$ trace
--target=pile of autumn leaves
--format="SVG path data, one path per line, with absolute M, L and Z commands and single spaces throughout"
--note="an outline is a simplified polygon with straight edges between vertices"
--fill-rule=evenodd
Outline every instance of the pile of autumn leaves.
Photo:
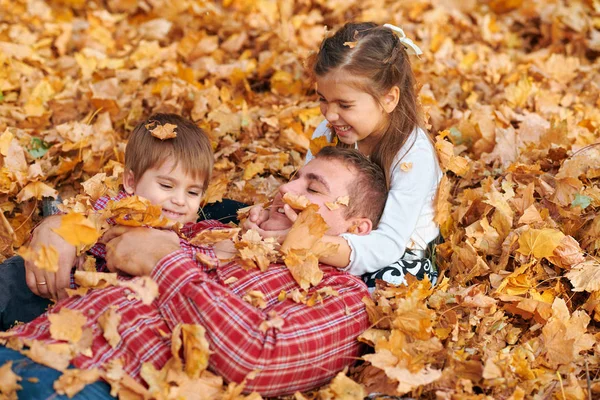
M 419 85 L 419 97 L 445 173 L 436 202 L 437 217 L 446 242 L 436 248 L 441 280 L 433 289 L 427 282 L 413 282 L 407 287 L 381 287 L 366 306 L 374 326 L 359 339 L 375 347 L 364 365 L 347 372 L 363 389 L 340 374 L 329 388 L 311 397 L 332 398 L 376 392 L 426 398 L 555 398 L 585 399 L 600 392 L 596 379 L 600 366 L 597 323 L 600 319 L 600 276 L 597 259 L 600 242 L 599 192 L 600 148 L 596 146 L 600 124 L 600 65 L 600 7 L 597 1 L 528 2 L 509 0 L 451 2 L 430 0 L 416 2 L 376 1 L 224 1 L 222 5 L 181 0 L 166 6 L 160 1 L 106 1 L 107 11 L 93 2 L 23 0 L 1 3 L 6 30 L 0 30 L 0 209 L 0 251 L 5 258 L 18 250 L 41 263 L 52 255 L 29 254 L 22 245 L 38 218 L 40 199 L 60 193 L 75 225 L 65 231 L 85 235 L 89 246 L 107 226 L 88 209 L 99 196 L 117 193 L 126 134 L 139 119 L 159 111 L 176 112 L 200 121 L 212 137 L 216 152 L 215 173 L 206 197 L 210 203 L 225 196 L 250 203 L 265 202 L 302 162 L 302 154 L 311 146 L 314 153 L 323 143 L 309 143 L 310 135 L 322 118 L 310 90 L 301 59 L 317 47 L 326 26 L 339 26 L 349 14 L 360 20 L 397 23 L 425 50 L 421 60 L 412 60 Z M 275 245 L 249 234 L 237 243 L 238 253 L 248 264 L 263 268 L 277 256 Z M 296 278 L 304 287 L 318 280 L 313 251 L 318 251 L 310 239 L 285 257 L 288 268 L 313 272 Z M 134 201 L 123 208 L 143 220 L 147 206 Z M 241 392 L 241 384 L 220 389 L 222 398 L 234 398 Z M 297 292 L 290 297 L 311 305 L 320 300 Z M 186 362 L 172 360 L 182 383 Z M 310 223 L 297 236 L 309 239 Z M 258 292 L 246 300 L 261 306 Z

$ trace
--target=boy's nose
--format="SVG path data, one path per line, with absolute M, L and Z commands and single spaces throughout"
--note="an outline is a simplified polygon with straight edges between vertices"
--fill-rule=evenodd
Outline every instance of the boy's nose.
M 176 192 L 173 196 L 171 200 L 172 200 L 172 202 L 178 205 L 184 205 L 185 203 L 185 193 Z

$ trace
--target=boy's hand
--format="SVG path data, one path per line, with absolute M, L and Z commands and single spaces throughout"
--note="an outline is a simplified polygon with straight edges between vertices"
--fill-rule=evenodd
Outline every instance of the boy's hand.
M 269 210 L 264 209 L 262 205 L 254 205 L 250 210 L 248 218 L 245 222 L 259 226 L 269 218 Z M 244 227 L 247 225 L 244 223 Z
M 70 272 L 75 263 L 76 255 L 76 248 L 51 229 L 60 227 L 61 221 L 61 216 L 55 215 L 46 218 L 34 231 L 29 247 L 34 251 L 39 251 L 42 245 L 47 246 L 52 246 L 59 253 L 58 271 L 55 273 L 40 269 L 35 266 L 33 262 L 25 261 L 26 277 L 26 281 L 28 286 L 33 293 L 39 296 L 56 300 L 62 299 L 67 296 L 65 289 L 69 287 L 70 283 Z
M 298 217 L 298 215 L 294 209 L 285 203 L 283 207 L 285 216 L 290 220 L 292 224 L 288 228 L 282 229 L 270 229 L 269 224 L 265 224 L 268 220 L 268 211 L 262 210 L 267 213 L 267 219 L 261 219 L 259 216 L 260 223 L 252 222 L 250 218 L 244 222 L 244 230 L 248 230 L 252 229 L 255 230 L 264 238 L 272 237 L 276 239 L 280 244 L 284 241 L 292 226 Z
M 171 253 L 180 249 L 179 237 L 172 231 L 140 227 L 115 226 L 109 229 L 103 236 L 100 241 L 106 245 L 106 258 L 107 266 L 110 271 L 121 271 L 134 276 L 150 275 L 151 271 L 162 258 Z

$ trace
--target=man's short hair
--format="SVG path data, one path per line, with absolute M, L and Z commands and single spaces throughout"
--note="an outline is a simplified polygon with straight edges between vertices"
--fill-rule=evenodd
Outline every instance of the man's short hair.
M 125 168 L 133 172 L 135 181 L 139 180 L 148 169 L 158 168 L 171 156 L 183 169 L 185 173 L 199 179 L 203 179 L 203 189 L 207 188 L 213 167 L 214 159 L 211 143 L 204 131 L 193 122 L 175 114 L 155 114 L 137 125 L 130 136 L 125 150 Z M 176 125 L 175 132 L 177 137 L 162 140 L 152 135 L 151 130 L 166 123 Z
M 320 150 L 316 157 L 322 159 L 337 160 L 356 171 L 356 177 L 348 188 L 348 192 L 350 200 L 348 206 L 345 211 L 345 218 L 358 217 L 365 217 L 370 219 L 376 228 L 383 212 L 387 197 L 386 179 L 383 171 L 380 167 L 358 151 L 354 149 L 331 146 L 326 146 Z

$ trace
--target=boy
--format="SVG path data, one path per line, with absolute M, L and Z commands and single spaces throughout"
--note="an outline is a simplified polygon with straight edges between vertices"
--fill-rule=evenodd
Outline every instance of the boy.
M 174 114 L 155 114 L 137 125 L 130 137 L 125 152 L 125 171 L 123 177 L 123 191 L 113 198 L 106 196 L 99 199 L 94 205 L 95 210 L 103 210 L 110 200 L 119 200 L 134 194 L 145 198 L 155 205 L 161 206 L 163 215 L 173 221 L 183 224 L 195 222 L 203 193 L 209 182 L 213 164 L 213 156 L 211 144 L 205 133 L 192 122 Z M 47 222 L 34 231 L 31 247 L 35 249 L 37 237 L 53 238 L 50 244 L 56 248 L 60 255 L 58 272 L 54 273 L 38 269 L 31 263 L 25 262 L 25 272 L 13 258 L 0 266 L 0 330 L 5 330 L 17 320 L 26 322 L 43 313 L 50 302 L 46 298 L 58 299 L 65 296 L 64 289 L 72 285 L 72 270 L 75 263 L 75 248 L 67 243 L 51 229 L 60 225 L 60 216 L 47 217 Z M 98 258 L 97 269 L 101 271 L 104 267 L 105 247 L 101 244 L 97 244 L 88 252 Z M 175 136 L 164 140 L 152 135 L 155 129 L 166 128 L 168 124 L 174 125 Z M 181 247 L 195 255 L 196 251 L 208 252 L 209 258 L 213 252 L 203 248 L 195 248 L 182 240 Z M 30 290 L 24 287 L 25 280 Z

